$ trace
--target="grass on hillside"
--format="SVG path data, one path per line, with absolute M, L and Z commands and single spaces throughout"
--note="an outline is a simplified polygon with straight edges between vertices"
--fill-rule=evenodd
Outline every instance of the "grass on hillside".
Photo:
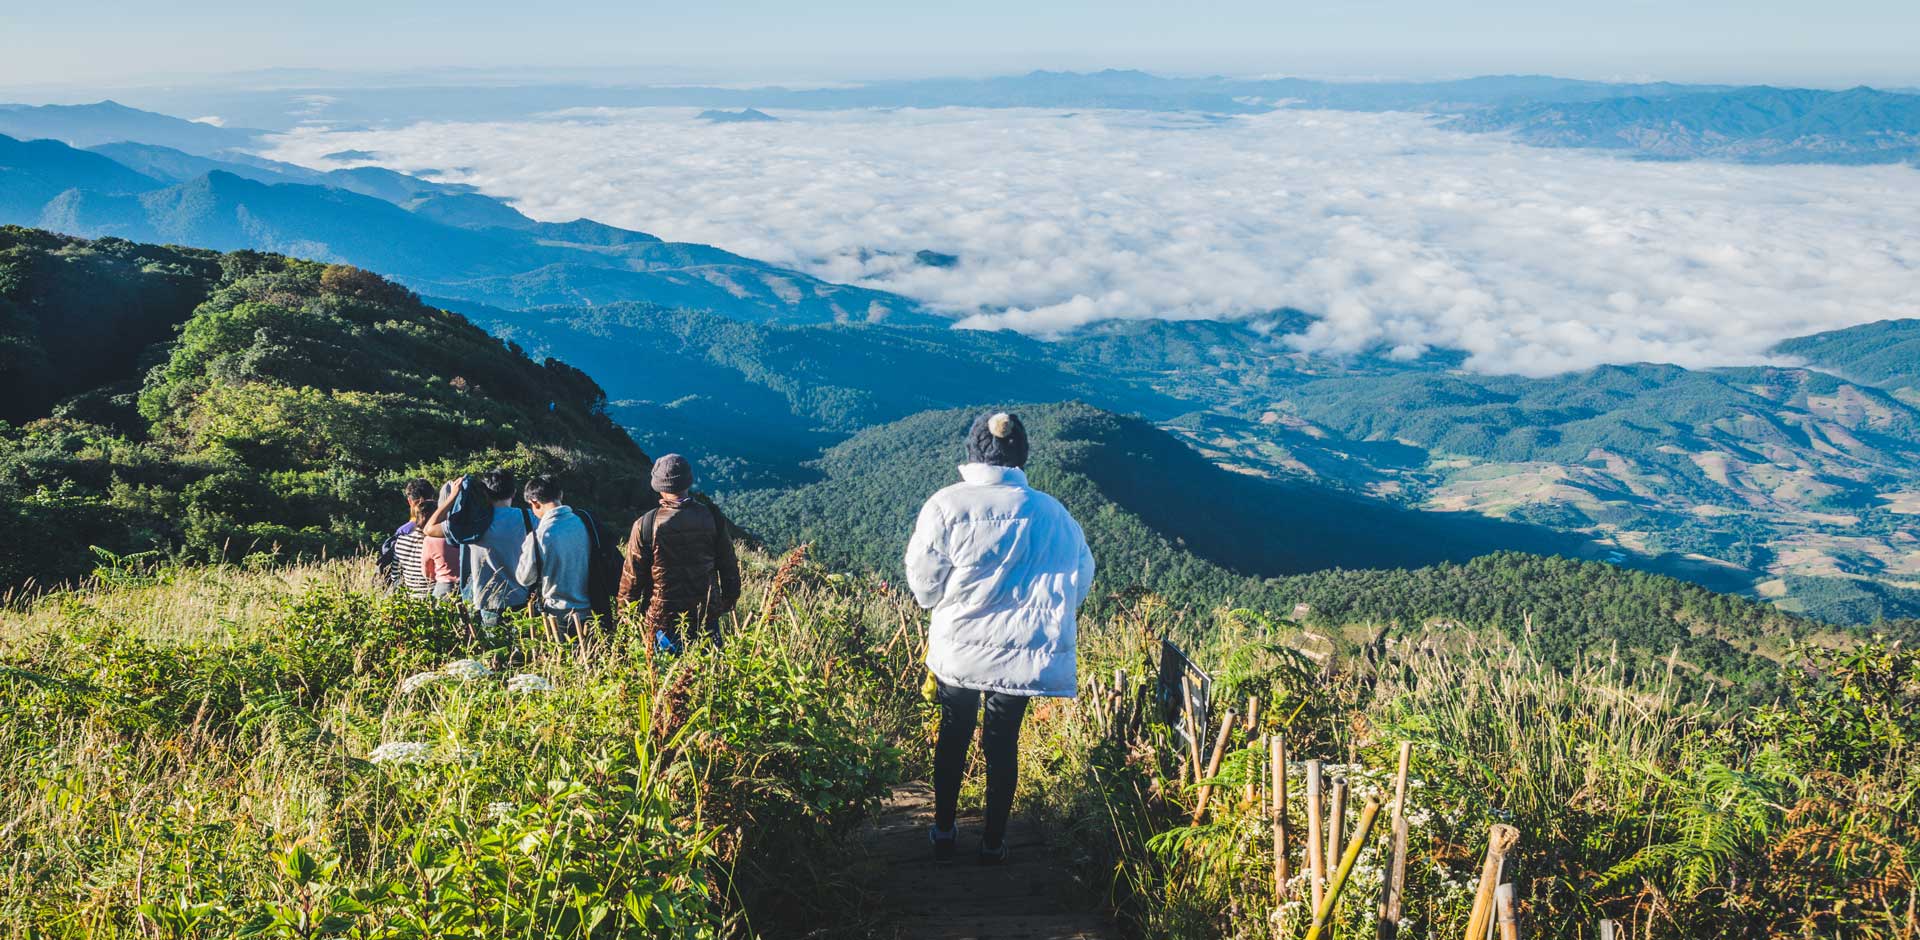
M 823 853 L 858 823 L 916 759 L 896 747 L 924 724 L 912 661 L 918 650 L 896 598 L 875 587 L 749 555 L 749 590 L 725 648 L 699 644 L 678 659 L 651 661 L 635 635 L 616 632 L 587 660 L 531 639 L 515 654 L 472 648 L 449 608 L 373 589 L 365 560 L 256 570 L 233 567 L 121 570 L 89 589 L 49 596 L 0 615 L 0 791 L 0 936 L 9 937 L 548 937 L 735 936 L 837 920 L 857 886 L 840 883 Z
M 933 714 L 919 696 L 921 615 L 887 583 L 748 554 L 747 592 L 726 644 L 653 663 L 632 634 L 614 633 L 589 660 L 531 639 L 514 656 L 471 647 L 448 609 L 374 589 L 365 560 L 284 567 L 110 565 L 93 585 L 0 609 L 0 937 L 724 937 L 863 934 L 861 885 L 849 880 L 845 841 L 893 783 L 924 773 Z M 1415 742 L 1404 937 L 1461 937 L 1490 824 L 1516 825 L 1522 839 L 1507 868 L 1527 935 L 1591 938 L 1602 916 L 1621 920 L 1629 937 L 1913 937 L 1920 830 L 1920 654 L 1880 642 L 1796 649 L 1779 671 L 1780 700 L 1757 708 L 1716 692 L 1700 698 L 1659 662 L 1586 654 L 1569 666 L 1547 661 L 1530 643 L 1456 627 L 1354 642 L 1248 611 L 1184 612 L 1147 593 L 1101 597 L 1082 620 L 1082 698 L 1036 706 L 1022 739 L 1022 804 L 1046 821 L 1057 854 L 1025 856 L 1020 864 L 1067 864 L 1142 937 L 1302 937 L 1306 931 L 1300 762 L 1317 758 L 1350 784 L 1349 831 L 1364 799 L 1388 789 L 1398 742 Z M 1196 781 L 1181 774 L 1170 730 L 1147 699 L 1159 634 L 1206 637 L 1192 652 L 1215 676 L 1220 710 L 1260 697 L 1260 733 L 1284 735 L 1290 754 L 1291 885 L 1277 895 L 1262 776 L 1263 754 L 1237 737 L 1212 780 L 1212 811 L 1193 825 Z M 1371 936 L 1386 847 L 1384 812 L 1336 912 L 1341 936 Z
M 1165 609 L 1148 597 L 1083 640 L 1082 670 L 1104 677 L 1102 705 L 1041 712 L 1023 747 L 1026 792 L 1136 931 L 1146 937 L 1299 938 L 1314 919 L 1306 898 L 1304 761 L 1324 760 L 1326 781 L 1347 780 L 1349 840 L 1368 796 L 1381 799 L 1382 812 L 1332 920 L 1341 936 L 1374 936 L 1388 852 L 1397 745 L 1413 741 L 1405 918 L 1399 937 L 1463 937 L 1491 825 L 1511 824 L 1522 834 L 1504 875 L 1518 890 L 1520 925 L 1527 936 L 1597 938 L 1601 918 L 1618 920 L 1628 937 L 1920 937 L 1915 901 L 1920 842 L 1920 653 L 1872 640 L 1838 648 L 1796 647 L 1781 671 L 1781 699 L 1758 708 L 1684 696 L 1677 675 L 1606 656 L 1587 656 L 1569 669 L 1549 665 L 1528 645 L 1450 630 L 1327 653 L 1328 642 L 1250 611 L 1223 611 L 1199 654 L 1216 681 L 1214 719 L 1259 697 L 1259 728 L 1234 734 L 1216 775 L 1200 782 L 1180 768 L 1185 752 L 1148 699 L 1154 637 L 1167 629 Z M 1289 752 L 1290 883 L 1284 897 L 1274 887 L 1269 768 L 1260 735 L 1283 737 Z M 1189 819 L 1201 783 L 1212 784 L 1211 812 L 1197 825 Z

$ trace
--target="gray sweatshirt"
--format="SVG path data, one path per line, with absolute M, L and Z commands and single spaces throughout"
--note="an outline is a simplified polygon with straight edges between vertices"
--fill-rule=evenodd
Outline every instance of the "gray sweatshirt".
M 515 573 L 519 583 L 530 588 L 538 587 L 540 604 L 549 610 L 587 610 L 591 607 L 588 596 L 591 539 L 583 520 L 568 507 L 563 505 L 554 508 L 541 518 L 535 530 L 526 536 Z

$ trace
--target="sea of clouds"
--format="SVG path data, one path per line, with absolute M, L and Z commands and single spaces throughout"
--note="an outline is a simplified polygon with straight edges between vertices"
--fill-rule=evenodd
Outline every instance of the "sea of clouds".
M 958 109 L 779 113 L 780 123 L 707 124 L 686 109 L 578 110 L 515 123 L 435 123 L 380 130 L 305 129 L 277 138 L 271 157 L 327 168 L 330 151 L 373 150 L 383 165 L 475 185 L 543 221 L 590 217 L 674 240 L 710 243 L 829 279 L 905 293 L 976 327 L 1008 327 L 1045 336 L 1099 318 L 1237 318 L 1291 306 L 1322 317 L 1297 343 L 1321 351 L 1459 349 L 1474 369 L 1540 375 L 1610 363 L 1659 360 L 1694 367 L 1760 362 L 1779 339 L 1883 318 L 1920 316 L 1920 173 L 1905 167 L 1771 167 L 1634 161 L 1605 153 L 1527 148 L 1495 136 L 1456 134 L 1419 115 L 1292 111 L 1227 119 L 1130 113 Z M 914 263 L 922 248 L 960 256 L 950 269 Z

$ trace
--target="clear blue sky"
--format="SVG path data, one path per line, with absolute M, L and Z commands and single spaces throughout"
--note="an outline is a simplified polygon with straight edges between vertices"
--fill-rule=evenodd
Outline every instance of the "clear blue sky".
M 873 0 L 640 0 L 544 3 L 533 0 L 341 0 L 289 3 L 260 0 L 141 0 L 5 0 L 0 15 L 0 86 L 145 84 L 213 73 L 278 68 L 350 70 L 589 67 L 619 69 L 644 80 L 819 80 L 1122 66 L 1177 72 L 1415 77 L 1527 71 L 1586 77 L 1920 85 L 1920 0 L 1582 0 L 1496 0 L 1468 3 L 1433 0 L 1198 0 L 975 0 L 921 4 Z

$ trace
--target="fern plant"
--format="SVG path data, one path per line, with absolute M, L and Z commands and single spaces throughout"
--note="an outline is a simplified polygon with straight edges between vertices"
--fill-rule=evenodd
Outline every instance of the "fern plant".
M 1599 881 L 1602 888 L 1639 878 L 1657 878 L 1678 889 L 1683 898 L 1692 900 L 1711 890 L 1731 888 L 1741 874 L 1762 865 L 1766 846 L 1787 812 L 1792 795 L 1802 784 L 1776 752 L 1762 752 L 1747 767 L 1736 767 L 1712 758 L 1689 770 L 1668 774 L 1650 766 L 1643 769 L 1676 798 L 1664 813 L 1669 839 L 1648 845 L 1606 872 Z

